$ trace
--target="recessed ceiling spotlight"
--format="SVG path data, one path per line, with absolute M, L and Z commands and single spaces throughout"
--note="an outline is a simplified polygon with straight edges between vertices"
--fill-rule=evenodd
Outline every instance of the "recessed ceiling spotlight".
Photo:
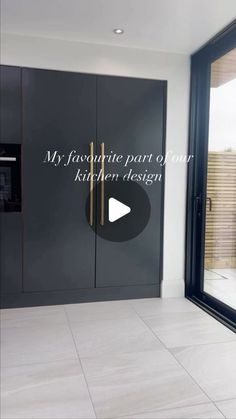
M 124 32 L 124 30 L 120 28 L 117 28 L 113 30 L 114 34 L 118 35 L 122 35 Z

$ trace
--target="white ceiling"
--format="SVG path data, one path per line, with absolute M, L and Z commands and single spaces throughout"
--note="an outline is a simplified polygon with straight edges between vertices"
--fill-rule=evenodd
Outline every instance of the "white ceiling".
M 73 40 L 93 43 L 113 45 L 180 53 L 191 54 L 236 17 L 236 0 L 2 0 L 1 5 L 2 31 L 17 34 Z M 114 35 L 112 31 L 117 27 L 122 27 L 126 32 L 122 35 Z

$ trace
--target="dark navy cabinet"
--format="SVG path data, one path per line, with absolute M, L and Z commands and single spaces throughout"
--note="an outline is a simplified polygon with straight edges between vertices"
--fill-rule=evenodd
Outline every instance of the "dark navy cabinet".
M 85 205 L 89 190 L 89 182 L 74 182 L 76 170 L 73 164 L 65 168 L 63 164 L 57 167 L 43 162 L 48 150 L 52 153 L 56 151 L 62 155 L 68 155 L 71 150 L 77 150 L 83 154 L 88 154 L 90 141 L 96 137 L 96 77 L 91 75 L 83 75 L 72 73 L 31 69 L 23 69 L 22 77 L 23 81 L 24 112 L 25 116 L 24 125 L 24 133 L 23 156 L 24 160 L 23 173 L 24 243 L 24 291 L 29 292 L 72 290 L 93 288 L 95 275 L 95 239 L 93 231 L 89 228 L 86 216 Z M 89 170 L 89 163 L 83 163 L 81 170 Z
M 22 217 L 21 213 L 16 213 L 10 212 L 8 213 L 0 213 L 0 269 L 1 291 L 2 295 L 6 294 L 21 293 L 22 291 Z
M 97 137 L 104 142 L 105 153 L 115 152 L 119 155 L 131 156 L 153 154 L 152 163 L 133 163 L 128 166 L 128 170 L 121 164 L 105 165 L 105 171 L 111 171 L 122 176 L 130 170 L 140 175 L 146 171 L 152 173 L 158 172 L 161 168 L 155 163 L 154 155 L 163 155 L 164 149 L 165 101 L 166 87 L 165 82 L 153 80 L 107 76 L 98 76 L 97 98 L 98 104 Z M 103 240 L 103 229 L 117 227 L 108 223 L 102 227 L 98 221 L 98 231 L 97 242 L 96 283 L 97 287 L 114 286 L 132 287 L 139 286 L 143 289 L 158 294 L 161 274 L 162 248 L 162 232 L 163 220 L 162 216 L 163 200 L 163 181 L 157 181 L 152 186 L 141 183 L 143 189 L 147 195 L 151 208 L 149 223 L 142 232 L 130 240 L 124 241 Z M 135 207 L 141 208 L 142 204 L 135 196 L 139 191 L 130 187 L 130 198 L 124 193 L 124 198 L 129 200 L 131 209 L 130 222 L 126 224 L 128 229 L 132 229 L 132 215 L 135 223 L 142 223 L 142 217 L 146 217 L 142 213 L 134 216 Z M 109 198 L 109 187 L 105 186 L 105 203 Z M 120 228 L 126 228 L 122 224 L 123 220 L 120 220 Z M 138 195 L 140 199 L 144 199 L 142 195 Z M 112 230 L 109 236 L 113 236 Z
M 0 90 L 1 94 L 0 107 L 0 143 L 22 143 L 22 103 L 21 80 L 21 69 L 17 67 L 5 66 L 0 66 Z
M 164 153 L 165 131 L 166 83 L 162 81 L 91 75 L 67 72 L 3 66 L 1 86 L 2 99 L 1 108 L 1 142 L 22 143 L 21 158 L 22 212 L 0 213 L 1 232 L 0 241 L 0 270 L 3 307 L 12 307 L 55 304 L 102 300 L 159 296 L 162 270 L 163 196 L 164 180 L 152 186 L 142 185 L 151 205 L 150 219 L 146 227 L 138 236 L 126 241 L 106 240 L 101 233 L 100 214 L 100 186 L 92 192 L 94 200 L 90 201 L 91 191 L 89 182 L 74 182 L 76 170 L 72 163 L 67 167 L 43 163 L 48 152 L 67 156 L 73 150 L 85 155 L 91 154 L 91 141 L 94 154 L 101 154 L 101 143 L 105 143 L 105 153 L 111 151 L 125 155 L 129 153 L 138 154 L 152 153 L 156 155 Z M 93 216 L 93 228 L 89 225 L 88 212 L 88 202 L 92 202 Z M 85 162 L 79 165 L 82 172 L 90 172 L 90 163 Z M 142 170 L 156 171 L 155 165 L 142 165 Z M 115 164 L 112 170 L 122 175 L 121 166 Z M 99 173 L 100 163 L 93 166 L 94 173 Z M 108 199 L 106 185 L 104 199 Z
M 19 202 L 16 203 L 17 211 L 14 213 L 14 209 L 10 208 L 10 212 L 3 212 L 2 204 L 0 207 L 0 277 L 1 293 L 3 297 L 7 294 L 11 295 L 15 293 L 19 294 L 22 290 L 22 214 L 20 210 Z M 14 148 L 13 144 L 20 144 L 22 141 L 22 106 L 21 83 L 21 69 L 17 67 L 5 66 L 1 66 L 0 69 L 0 152 L 0 158 L 4 160 L 3 144 Z M 4 195 L 5 177 L 7 175 L 12 178 L 15 173 L 11 172 L 10 164 L 8 168 L 6 162 L 0 161 L 1 170 L 0 171 L 0 194 Z M 15 181 L 20 189 L 20 180 L 18 174 Z M 11 205 L 15 199 L 15 192 L 11 191 L 12 198 Z M 13 179 L 8 179 L 9 183 L 13 182 Z M 2 195 L 1 197 L 1 205 L 2 203 Z

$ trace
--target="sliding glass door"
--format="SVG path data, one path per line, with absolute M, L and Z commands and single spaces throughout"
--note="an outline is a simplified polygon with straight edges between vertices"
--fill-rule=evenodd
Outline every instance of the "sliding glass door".
M 210 106 L 209 121 L 208 150 L 207 175 L 207 187 L 205 227 L 204 291 L 226 304 L 236 309 L 236 47 L 211 64 Z
M 197 303 L 217 316 L 231 327 L 235 327 L 236 293 L 236 27 L 234 23 L 222 33 L 192 57 L 192 83 L 190 129 L 190 148 L 189 152 L 195 156 L 194 163 L 189 167 L 188 190 L 188 200 L 186 262 L 186 295 Z

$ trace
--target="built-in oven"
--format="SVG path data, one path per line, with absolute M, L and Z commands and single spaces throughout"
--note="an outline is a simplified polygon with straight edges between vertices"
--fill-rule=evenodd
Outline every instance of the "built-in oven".
M 0 143 L 0 212 L 21 212 L 21 145 L 17 144 L 4 144 Z

